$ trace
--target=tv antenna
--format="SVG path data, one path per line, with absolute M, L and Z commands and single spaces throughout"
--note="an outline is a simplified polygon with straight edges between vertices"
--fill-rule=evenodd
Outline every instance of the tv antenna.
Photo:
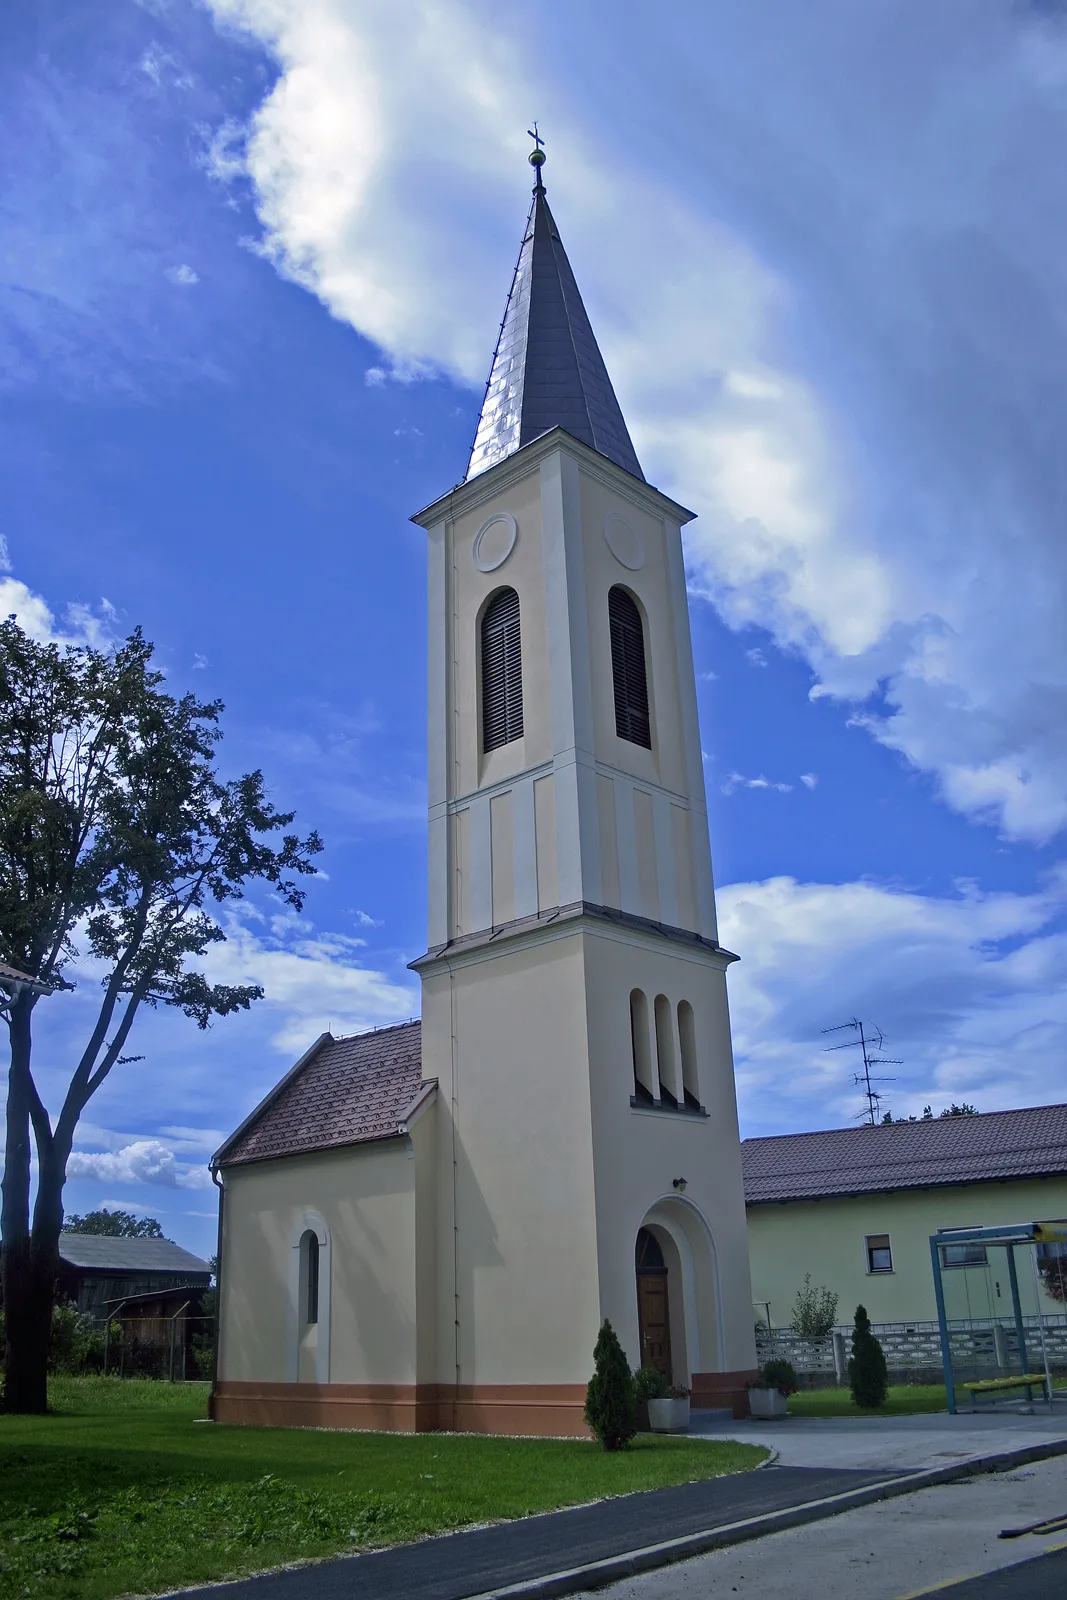
M 866 1101 L 866 1110 L 859 1113 L 859 1118 L 868 1122 L 872 1126 L 876 1125 L 882 1096 L 880 1091 L 875 1087 L 876 1083 L 897 1081 L 892 1077 L 872 1074 L 871 1068 L 878 1065 L 903 1064 L 899 1058 L 886 1058 L 879 1053 L 884 1047 L 884 1036 L 881 1029 L 873 1024 L 867 1024 L 871 1031 L 870 1036 L 859 1018 L 853 1018 L 847 1022 L 822 1030 L 824 1035 L 850 1029 L 857 1036 L 836 1046 L 826 1047 L 828 1052 L 849 1048 L 860 1047 L 862 1053 L 863 1071 L 853 1073 L 853 1083 L 862 1088 Z

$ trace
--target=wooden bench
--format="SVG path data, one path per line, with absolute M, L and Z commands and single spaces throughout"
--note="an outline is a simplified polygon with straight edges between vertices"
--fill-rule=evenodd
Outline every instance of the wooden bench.
M 1026 1401 L 1032 1401 L 1034 1388 L 1038 1389 L 1045 1400 L 1049 1399 L 1047 1380 L 1044 1374 L 1030 1374 L 966 1382 L 960 1384 L 970 1395 L 973 1405 L 981 1395 L 994 1395 L 998 1393 L 1021 1389 L 1026 1390 Z

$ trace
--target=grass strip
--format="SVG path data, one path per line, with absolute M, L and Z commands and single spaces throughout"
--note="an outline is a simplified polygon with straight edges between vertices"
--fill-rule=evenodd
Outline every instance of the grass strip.
M 857 1407 L 852 1400 L 849 1387 L 802 1391 L 790 1397 L 788 1403 L 789 1415 L 830 1418 L 863 1416 L 876 1417 L 930 1413 L 947 1410 L 947 1399 L 944 1385 L 890 1385 L 885 1405 L 872 1409 Z
M 50 1387 L 52 1413 L 44 1418 L 0 1417 L 0 1597 L 4 1600 L 109 1600 L 243 1575 L 298 1560 L 385 1546 L 449 1530 L 749 1469 L 765 1458 L 765 1450 L 732 1442 L 640 1437 L 628 1451 L 608 1455 L 587 1441 L 234 1428 L 205 1424 L 206 1386 L 98 1379 L 56 1379 Z

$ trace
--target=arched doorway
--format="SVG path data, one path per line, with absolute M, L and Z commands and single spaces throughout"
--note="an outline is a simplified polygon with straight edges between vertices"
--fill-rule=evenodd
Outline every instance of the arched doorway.
M 637 1298 L 641 1365 L 653 1368 L 662 1373 L 669 1384 L 672 1380 L 668 1270 L 660 1243 L 648 1228 L 642 1227 L 638 1231 L 635 1255 Z

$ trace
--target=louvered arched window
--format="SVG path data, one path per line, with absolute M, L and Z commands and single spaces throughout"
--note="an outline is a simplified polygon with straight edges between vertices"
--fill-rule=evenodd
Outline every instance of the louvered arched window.
M 523 712 L 519 598 L 514 588 L 504 588 L 491 599 L 483 615 L 481 626 L 481 653 L 483 749 L 487 752 L 521 737 L 523 733 Z
M 613 586 L 608 597 L 616 728 L 618 737 L 646 748 L 651 748 L 650 725 L 643 625 L 640 613 L 632 596 L 620 586 Z

